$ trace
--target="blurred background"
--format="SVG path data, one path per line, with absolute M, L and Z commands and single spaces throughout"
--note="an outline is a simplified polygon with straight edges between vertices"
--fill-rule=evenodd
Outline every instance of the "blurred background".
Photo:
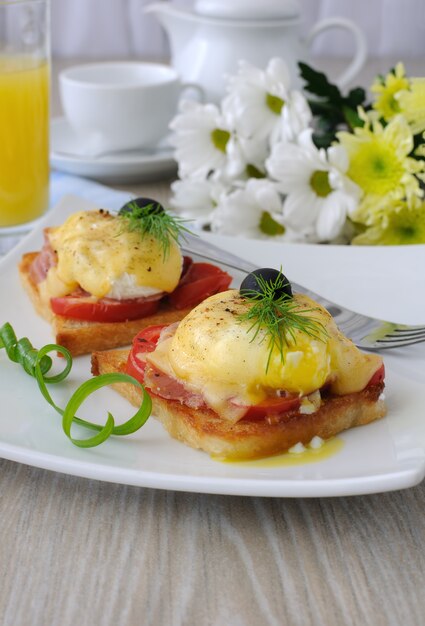
M 169 56 L 165 34 L 154 17 L 143 14 L 143 6 L 149 4 L 151 0 L 52 0 L 52 53 L 57 57 L 115 58 L 136 56 L 146 58 L 165 59 Z M 303 14 L 303 30 L 306 34 L 315 21 L 325 17 L 340 16 L 351 18 L 363 29 L 367 38 L 369 55 L 377 58 L 400 59 L 423 59 L 425 68 L 425 0 L 300 0 Z M 336 30 L 318 38 L 312 51 L 314 57 L 339 57 L 352 56 L 353 42 L 349 40 L 344 32 Z M 194 0 L 170 0 L 179 7 L 192 6 Z M 256 0 L 246 0 L 247 4 Z

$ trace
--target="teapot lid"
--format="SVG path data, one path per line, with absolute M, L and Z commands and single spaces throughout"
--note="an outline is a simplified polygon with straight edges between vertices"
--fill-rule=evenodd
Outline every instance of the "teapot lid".
M 300 6 L 298 0 L 261 0 L 261 2 L 248 2 L 245 0 L 196 0 L 194 8 L 196 13 L 203 16 L 222 18 L 245 20 L 258 20 L 285 19 L 299 17 L 300 13 Z

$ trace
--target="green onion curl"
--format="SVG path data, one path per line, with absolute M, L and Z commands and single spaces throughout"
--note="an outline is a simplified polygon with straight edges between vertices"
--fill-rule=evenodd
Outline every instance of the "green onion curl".
M 130 375 L 122 373 L 110 373 L 97 376 L 82 383 L 73 394 L 64 409 L 56 405 L 47 388 L 47 384 L 53 384 L 61 382 L 67 377 L 72 367 L 72 357 L 70 353 L 65 347 L 55 344 L 49 344 L 38 350 L 34 348 L 28 338 L 17 339 L 15 332 L 9 323 L 5 323 L 0 329 L 0 349 L 4 347 L 10 360 L 19 364 L 24 368 L 25 372 L 36 379 L 40 391 L 45 399 L 62 417 L 62 426 L 66 435 L 76 446 L 84 448 L 93 447 L 102 443 L 112 435 L 122 436 L 130 434 L 138 430 L 145 424 L 151 413 L 152 403 L 149 395 L 145 390 L 142 384 Z M 143 393 L 142 404 L 135 414 L 123 424 L 115 426 L 114 418 L 109 411 L 106 423 L 102 426 L 80 418 L 76 415 L 76 411 L 90 394 L 103 387 L 116 383 L 132 383 L 141 389 Z M 71 436 L 71 428 L 73 423 L 97 431 L 97 435 L 84 439 L 77 439 Z M 47 375 L 54 363 L 49 355 L 50 351 L 58 353 L 65 358 L 65 365 L 62 371 L 52 376 Z

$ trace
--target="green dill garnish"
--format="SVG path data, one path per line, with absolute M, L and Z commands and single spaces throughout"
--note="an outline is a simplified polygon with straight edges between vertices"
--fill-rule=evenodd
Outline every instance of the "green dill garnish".
M 142 237 L 149 235 L 153 237 L 160 243 L 163 253 L 163 260 L 165 261 L 169 255 L 171 243 L 174 241 L 177 245 L 180 236 L 184 236 L 185 232 L 189 233 L 192 232 L 183 225 L 188 220 L 172 216 L 163 210 L 162 206 L 158 203 L 153 202 L 144 206 L 140 206 L 135 202 L 130 202 L 126 204 L 127 210 L 119 213 L 118 217 L 123 220 L 126 230 L 140 233 Z
M 282 363 L 284 363 L 284 347 L 296 343 L 296 331 L 301 332 L 316 340 L 324 341 L 327 335 L 327 331 L 322 323 L 308 314 L 320 310 L 316 308 L 306 308 L 302 309 L 292 297 L 286 293 L 282 293 L 287 280 L 281 271 L 274 280 L 267 280 L 260 275 L 255 276 L 259 290 L 243 290 L 243 297 L 253 303 L 248 311 L 238 316 L 238 321 L 250 323 L 248 333 L 254 331 L 251 343 L 256 339 L 262 330 L 266 330 L 266 336 L 262 338 L 263 342 L 267 336 L 269 352 L 266 367 L 267 373 L 275 346 L 279 351 Z

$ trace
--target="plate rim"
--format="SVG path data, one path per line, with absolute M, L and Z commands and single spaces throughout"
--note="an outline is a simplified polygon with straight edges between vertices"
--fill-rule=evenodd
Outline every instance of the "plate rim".
M 361 477 L 339 478 L 314 480 L 310 479 L 282 479 L 210 477 L 196 477 L 167 473 L 163 474 L 146 470 L 126 469 L 94 462 L 86 462 L 37 451 L 26 454 L 24 448 L 11 444 L 0 443 L 0 458 L 29 465 L 37 468 L 73 476 L 138 487 L 207 494 L 258 497 L 293 498 L 342 497 L 389 492 L 413 487 L 419 484 L 425 477 L 425 459 L 419 464 L 397 472 L 377 473 Z

